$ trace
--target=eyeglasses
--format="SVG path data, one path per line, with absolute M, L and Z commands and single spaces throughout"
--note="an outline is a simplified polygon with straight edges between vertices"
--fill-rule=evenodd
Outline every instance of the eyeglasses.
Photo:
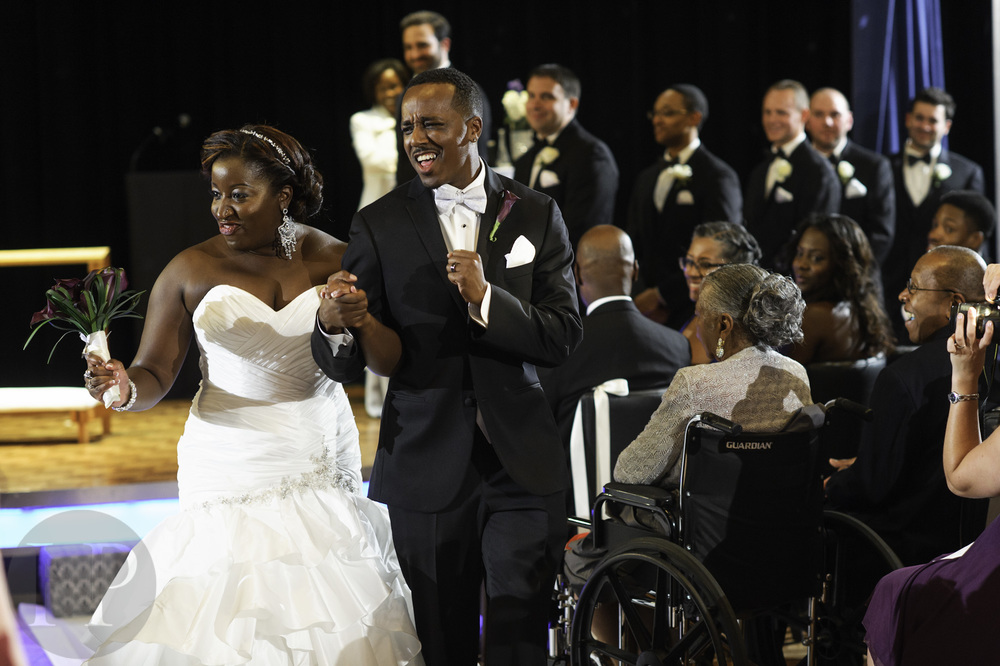
M 666 109 L 657 110 L 655 109 L 647 112 L 647 118 L 652 121 L 659 116 L 666 118 L 670 118 L 679 115 L 684 115 L 688 113 L 686 110 Z
M 727 265 L 724 263 L 713 263 L 706 261 L 696 261 L 687 257 L 678 257 L 678 263 L 682 271 L 687 270 L 696 270 L 700 275 L 704 276 L 721 267 Z
M 911 278 L 907 280 L 906 288 L 909 294 L 912 295 L 918 291 L 944 292 L 951 293 L 960 293 L 955 290 L 951 289 L 938 289 L 922 288 L 915 286 Z

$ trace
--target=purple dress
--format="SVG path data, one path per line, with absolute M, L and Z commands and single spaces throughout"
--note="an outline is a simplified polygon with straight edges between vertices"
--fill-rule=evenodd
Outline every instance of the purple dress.
M 926 564 L 899 569 L 885 576 L 877 585 L 864 620 L 870 652 L 877 666 L 918 666 L 922 664 L 996 664 L 1000 654 L 1000 520 L 994 520 L 973 544 L 955 554 L 941 557 Z

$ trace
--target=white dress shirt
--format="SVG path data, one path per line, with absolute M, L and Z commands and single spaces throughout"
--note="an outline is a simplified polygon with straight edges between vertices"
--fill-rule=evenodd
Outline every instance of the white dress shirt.
M 802 142 L 806 140 L 806 136 L 803 131 L 797 137 L 782 145 L 771 149 L 772 153 L 776 154 L 780 151 L 786 161 L 794 151 Z M 778 181 L 777 171 L 780 160 L 775 158 L 770 164 L 767 172 L 765 184 L 765 198 L 769 197 L 775 185 Z
M 929 150 L 930 163 L 919 162 L 910 166 L 908 156 L 922 157 L 921 153 L 912 147 L 908 139 L 903 156 L 903 168 L 904 184 L 914 206 L 919 206 L 929 193 L 932 181 L 933 171 L 941 152 L 941 145 L 937 144 Z

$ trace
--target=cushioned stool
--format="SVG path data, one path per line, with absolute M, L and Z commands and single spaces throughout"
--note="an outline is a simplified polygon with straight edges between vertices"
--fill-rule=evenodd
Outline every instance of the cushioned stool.
M 87 390 L 81 387 L 0 387 L 0 413 L 26 413 L 69 412 L 72 419 L 78 424 L 78 443 L 89 443 L 90 437 L 88 425 L 92 418 L 100 418 L 103 425 L 103 435 L 111 434 L 111 412 L 90 396 Z

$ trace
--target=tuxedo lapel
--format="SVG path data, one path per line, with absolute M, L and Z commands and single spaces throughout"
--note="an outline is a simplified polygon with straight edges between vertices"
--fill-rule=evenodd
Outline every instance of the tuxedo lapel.
M 491 251 L 495 243 L 489 240 L 499 209 L 500 202 L 504 193 L 504 189 L 498 175 L 486 166 L 483 167 L 488 169 L 484 185 L 487 193 L 487 207 L 481 217 L 476 249 L 481 259 L 486 277 L 492 273 L 491 266 Z
M 421 184 L 418 178 L 411 180 L 409 192 L 410 200 L 407 205 L 407 209 L 416 232 L 420 239 L 435 271 L 455 302 L 463 311 L 467 311 L 466 305 L 457 289 L 449 280 L 447 274 L 447 250 L 434 202 L 434 197 L 432 192 Z

